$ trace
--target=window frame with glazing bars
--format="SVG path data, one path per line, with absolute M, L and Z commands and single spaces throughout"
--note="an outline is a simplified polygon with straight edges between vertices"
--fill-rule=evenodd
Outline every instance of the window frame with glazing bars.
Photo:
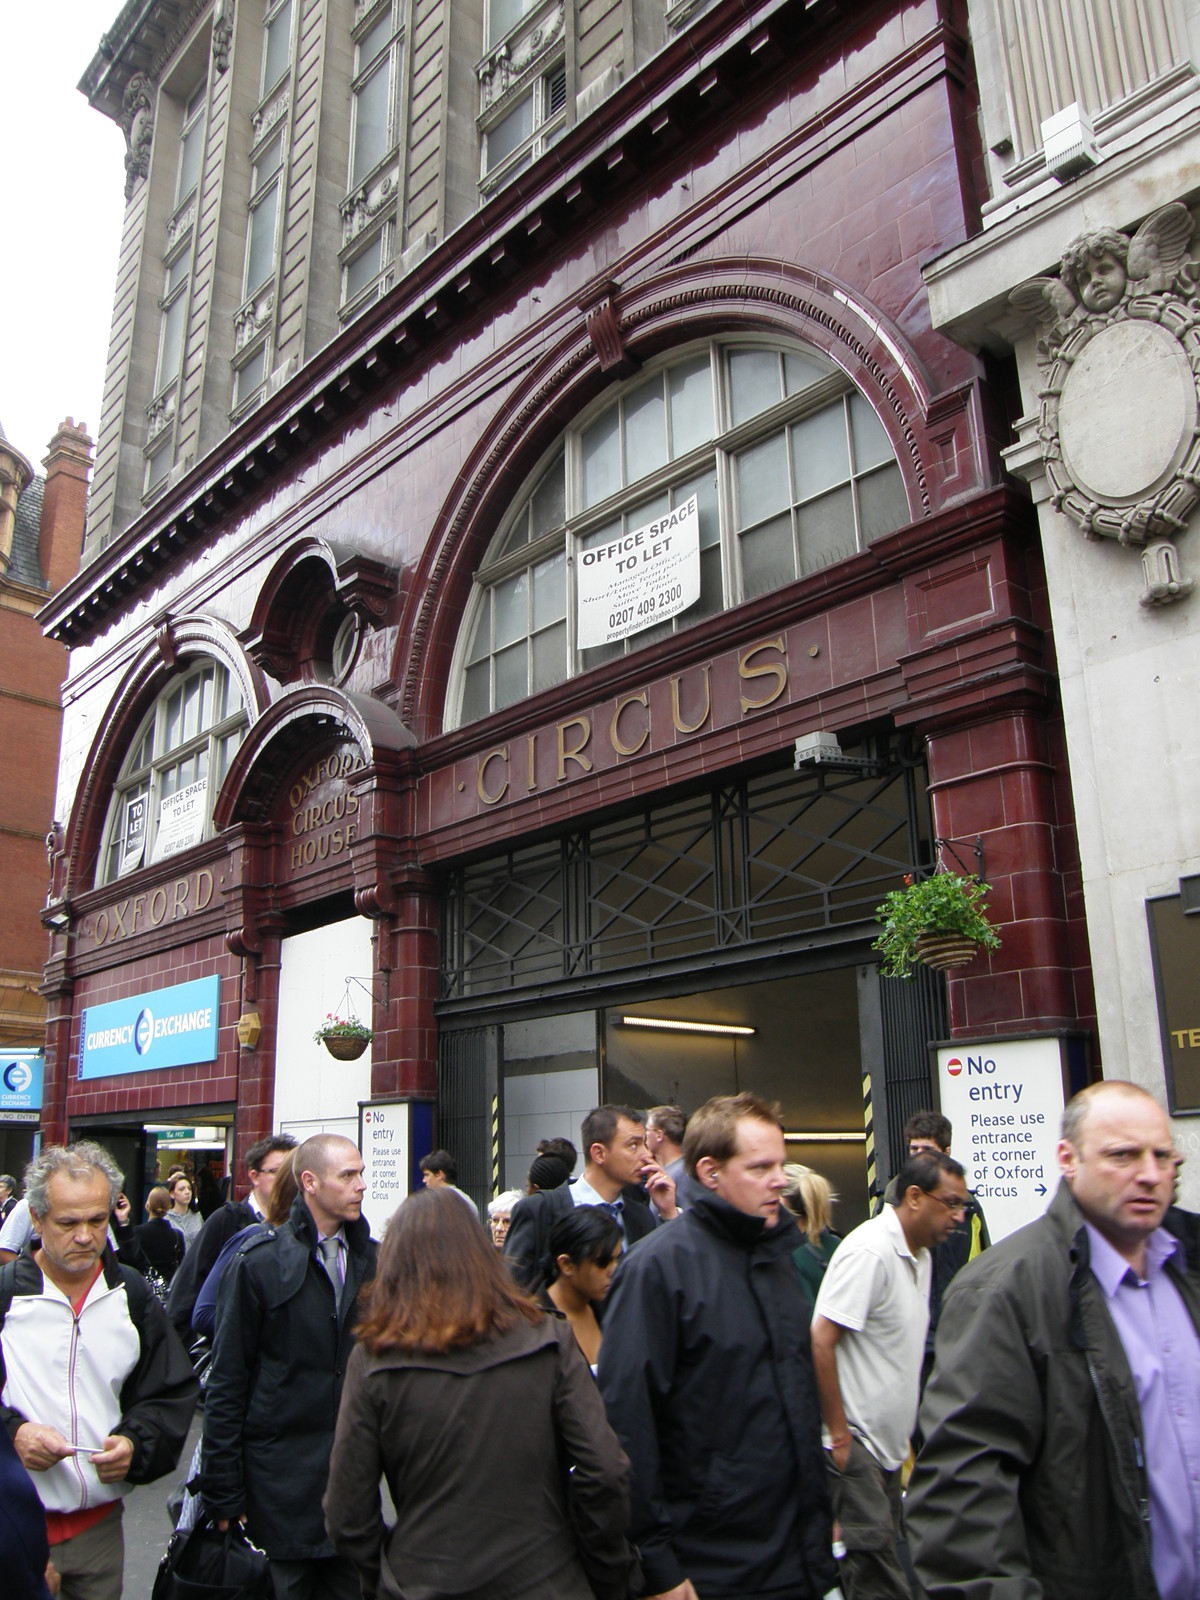
M 498 532 L 478 570 L 452 660 L 446 726 L 464 726 L 616 657 L 626 655 L 815 570 L 801 542 L 800 517 L 825 503 L 835 504 L 851 542 L 831 559 L 857 554 L 874 537 L 908 522 L 912 510 L 896 450 L 870 401 L 828 357 L 798 343 L 726 336 L 690 343 L 647 365 L 636 377 L 609 390 L 554 442 L 500 522 Z M 686 500 L 693 491 L 700 501 L 701 597 L 688 611 L 609 645 L 582 652 L 577 646 L 575 580 L 580 554 L 590 545 L 633 530 Z M 742 516 L 747 490 L 738 477 L 743 459 L 773 440 L 786 452 L 784 516 L 791 569 L 754 588 L 746 581 L 746 539 L 760 534 L 761 523 Z M 793 454 L 804 430 L 833 418 L 841 430 L 846 472 L 830 484 L 800 482 Z M 861 484 L 884 484 L 891 503 L 886 527 L 866 527 L 862 512 Z M 775 371 L 779 398 L 759 400 L 763 357 Z M 658 457 L 646 457 L 647 417 L 653 415 L 662 447 Z M 562 565 L 562 592 L 538 602 L 537 585 L 549 586 Z M 548 638 L 556 628 L 562 635 L 562 651 L 553 655 Z M 525 621 L 507 615 L 509 606 L 525 606 Z M 861 464 L 857 434 L 866 440 Z
M 480 130 L 480 187 L 486 191 L 503 184 L 537 160 L 562 134 L 566 129 L 567 73 L 565 59 L 560 59 L 538 70 L 537 76 L 519 91 L 507 97 L 496 114 L 490 114 Z M 530 127 L 500 157 L 492 158 L 492 141 L 500 129 L 526 106 L 530 107 Z
M 355 68 L 351 84 L 351 122 L 348 155 L 346 198 L 352 197 L 366 185 L 382 166 L 394 157 L 400 145 L 400 89 L 403 71 L 403 55 L 405 39 L 403 0 L 383 0 L 355 27 L 353 41 Z M 363 93 L 369 83 L 384 72 L 387 76 L 386 99 L 387 110 L 382 143 L 368 165 L 362 166 L 358 160 L 358 144 Z M 370 40 L 385 21 L 388 25 L 386 41 L 364 63 L 361 54 L 365 43 Z
M 96 887 L 110 883 L 151 862 L 158 829 L 158 814 L 163 794 L 164 776 L 204 757 L 207 792 L 203 838 L 211 835 L 213 806 L 229 764 L 248 727 L 248 715 L 235 678 L 221 662 L 205 657 L 171 677 L 143 716 L 123 758 L 107 810 L 97 864 Z M 136 859 L 121 871 L 127 801 L 146 794 L 146 816 L 143 843 Z M 188 733 L 186 719 L 189 689 L 211 673 L 212 710 L 208 722 L 202 726 L 203 688 L 195 729 Z M 179 737 L 169 744 L 171 703 L 180 694 Z M 224 750 L 226 759 L 218 772 L 219 758 Z

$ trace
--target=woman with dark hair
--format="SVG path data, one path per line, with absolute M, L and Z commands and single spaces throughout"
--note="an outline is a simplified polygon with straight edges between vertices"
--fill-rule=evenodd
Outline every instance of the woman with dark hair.
M 388 1225 L 347 1369 L 324 1502 L 327 1529 L 335 1550 L 354 1562 L 367 1600 L 625 1600 L 632 1558 L 624 1537 L 628 1514 L 628 1467 L 566 1322 L 546 1315 L 519 1289 L 483 1232 L 454 1197 L 434 1189 L 416 1193 L 402 1204 Z M 381 1517 L 380 1475 L 386 1478 L 397 1516 L 390 1531 Z
M 532 1194 L 557 1188 L 568 1182 L 570 1174 L 565 1161 L 555 1154 L 543 1153 L 535 1157 L 528 1172 L 526 1194 Z
M 606 1296 L 622 1247 L 622 1232 L 616 1220 L 602 1207 L 585 1205 L 574 1208 L 555 1223 L 549 1236 L 544 1295 L 551 1308 L 565 1318 L 586 1361 L 595 1372 L 602 1334 L 593 1306 Z

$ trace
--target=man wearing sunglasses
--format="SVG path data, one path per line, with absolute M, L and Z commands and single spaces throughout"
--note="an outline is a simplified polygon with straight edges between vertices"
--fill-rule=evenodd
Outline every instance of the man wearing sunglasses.
M 901 1471 L 916 1418 L 929 1309 L 930 1253 L 960 1222 L 969 1203 L 962 1166 L 942 1151 L 910 1156 L 898 1174 L 893 1197 L 880 1214 L 848 1233 L 832 1259 L 816 1299 L 811 1332 L 813 1362 L 822 1414 L 834 1512 L 847 1551 L 841 1562 L 840 1581 L 845 1600 L 909 1600 L 910 1588 L 895 1546 L 900 1535 Z

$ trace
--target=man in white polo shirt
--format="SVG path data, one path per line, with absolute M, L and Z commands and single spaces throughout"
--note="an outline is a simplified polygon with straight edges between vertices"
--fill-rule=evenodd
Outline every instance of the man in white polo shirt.
M 824 1427 L 834 1513 L 846 1548 L 839 1577 L 846 1600 L 909 1600 L 910 1588 L 895 1549 L 900 1532 L 900 1469 L 906 1457 L 918 1407 L 920 1378 L 929 1313 L 930 1249 L 947 1237 L 966 1209 L 967 1194 L 962 1166 L 938 1151 L 909 1157 L 898 1175 L 893 1201 L 846 1237 L 831 1260 L 815 1303 L 811 1334 L 813 1361 Z

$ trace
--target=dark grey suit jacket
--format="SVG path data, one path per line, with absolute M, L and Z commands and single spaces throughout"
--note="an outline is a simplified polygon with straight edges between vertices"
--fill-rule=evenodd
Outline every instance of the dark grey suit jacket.
M 521 1199 L 514 1207 L 503 1251 L 518 1282 L 527 1289 L 536 1290 L 542 1283 L 550 1233 L 556 1221 L 574 1206 L 570 1183 L 556 1189 L 539 1192 Z M 624 1229 L 627 1247 L 631 1247 L 642 1238 L 653 1232 L 657 1224 L 657 1216 L 642 1190 L 629 1186 L 622 1190 Z

